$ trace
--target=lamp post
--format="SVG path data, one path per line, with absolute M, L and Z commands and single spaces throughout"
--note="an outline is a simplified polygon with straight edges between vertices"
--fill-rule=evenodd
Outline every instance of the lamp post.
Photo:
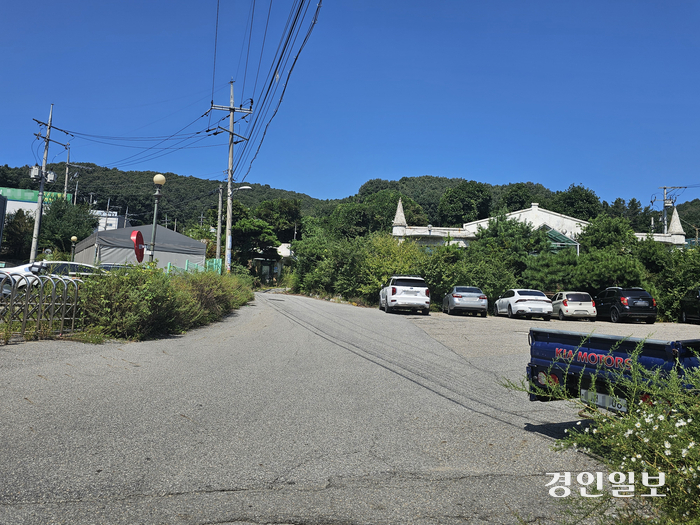
M 226 273 L 230 273 L 231 269 L 232 255 L 232 202 L 234 193 L 240 190 L 249 190 L 253 188 L 249 186 L 240 186 L 229 191 L 227 206 L 228 207 L 226 230 L 226 251 L 225 253 L 226 259 L 225 263 L 226 267 Z
M 78 240 L 79 239 L 75 236 L 72 236 L 70 240 L 71 240 L 71 262 L 74 262 L 75 251 L 75 247 Z
M 153 181 L 156 186 L 155 196 L 154 215 L 152 232 L 150 248 L 150 252 L 149 261 L 153 263 L 154 257 L 155 244 L 156 236 L 157 219 L 158 205 L 159 201 L 162 195 L 160 190 L 166 181 L 165 177 L 161 174 L 156 174 L 153 179 Z

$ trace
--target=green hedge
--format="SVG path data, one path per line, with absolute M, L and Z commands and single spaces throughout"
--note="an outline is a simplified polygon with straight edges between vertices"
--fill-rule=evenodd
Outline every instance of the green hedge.
M 181 333 L 191 328 L 204 325 L 219 319 L 252 299 L 252 284 L 249 278 L 236 275 L 221 275 L 211 272 L 168 274 L 162 270 L 147 265 L 129 267 L 85 280 L 80 290 L 80 306 L 87 331 L 100 334 L 106 337 L 140 340 L 168 334 Z

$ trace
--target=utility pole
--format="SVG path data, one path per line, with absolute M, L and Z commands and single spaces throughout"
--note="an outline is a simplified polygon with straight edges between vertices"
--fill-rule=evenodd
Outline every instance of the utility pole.
M 221 183 L 218 188 L 218 195 L 219 193 L 218 202 L 218 210 L 217 233 L 216 258 L 219 259 L 221 258 L 221 230 L 222 208 L 222 204 L 223 186 Z
M 663 209 L 663 233 L 666 234 L 668 233 L 667 214 L 667 208 L 673 207 L 674 203 L 672 199 L 667 199 L 667 189 L 683 189 L 687 187 L 668 187 L 664 186 L 659 188 L 664 190 Z
M 235 112 L 247 114 L 252 113 L 252 109 L 243 109 L 242 107 L 234 108 L 234 92 L 233 80 L 230 81 L 230 106 L 220 106 L 212 104 L 211 109 L 223 110 L 229 112 L 229 130 L 219 127 L 218 128 L 229 133 L 229 150 L 227 178 L 227 208 L 226 231 L 226 273 L 230 273 L 231 269 L 232 241 L 232 203 L 233 157 L 233 149 L 235 136 L 243 140 L 248 140 L 246 138 L 234 133 L 234 116 Z
M 67 152 L 66 169 L 64 187 L 63 198 L 66 199 L 67 195 L 68 182 L 69 178 L 70 155 L 70 145 L 68 142 L 66 145 Z
M 204 217 L 203 214 L 203 210 L 200 214 L 200 228 L 203 228 L 203 221 Z
M 32 243 L 30 255 L 30 263 L 34 263 L 36 259 L 41 216 L 43 207 L 43 197 L 45 180 L 46 178 L 45 173 L 47 161 L 52 121 L 53 104 L 51 104 L 50 113 L 47 128 L 47 132 L 45 142 L 45 148 L 42 162 L 42 166 L 40 176 L 40 185 L 37 203 L 37 209 L 32 239 Z

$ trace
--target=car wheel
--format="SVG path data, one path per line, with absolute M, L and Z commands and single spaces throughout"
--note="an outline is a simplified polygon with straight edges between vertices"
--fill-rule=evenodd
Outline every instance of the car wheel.
M 564 315 L 563 310 L 559 310 L 558 317 L 560 321 L 564 321 L 565 320 L 565 316 Z
M 494 317 L 498 317 L 499 315 L 499 313 L 497 305 L 494 304 L 493 311 L 493 315 Z
M 610 321 L 613 323 L 617 323 L 620 321 L 620 317 L 619 313 L 617 309 L 613 307 L 610 311 Z
M 507 314 L 509 318 L 513 318 L 513 315 L 511 305 L 508 306 Z
M 688 322 L 687 320 L 686 313 L 687 312 L 683 311 L 681 313 L 681 321 L 682 323 L 686 323 Z
M 481 312 L 481 316 L 485 318 L 486 316 L 487 318 L 487 310 L 485 310 Z
M 596 317 L 590 317 L 589 320 L 590 322 L 594 322 L 596 321 Z
M 429 315 L 429 309 L 424 309 L 422 313 L 427 316 Z
M 387 314 L 391 312 L 391 310 L 388 303 L 388 299 L 385 303 L 385 313 L 387 313 Z
M 655 316 L 654 318 L 646 318 L 645 320 L 647 324 L 654 324 L 656 320 Z
M 552 316 L 547 315 L 545 316 L 543 316 L 543 320 L 546 321 L 550 321 L 551 317 Z

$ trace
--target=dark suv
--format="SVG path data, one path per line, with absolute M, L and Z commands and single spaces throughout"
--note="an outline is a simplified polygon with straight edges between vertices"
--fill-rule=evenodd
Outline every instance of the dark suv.
M 610 287 L 600 292 L 595 298 L 595 302 L 598 318 L 608 318 L 611 322 L 616 323 L 627 318 L 645 320 L 647 324 L 652 324 L 656 321 L 657 313 L 657 309 L 656 300 L 647 292 L 643 289 L 638 287 L 630 288 Z

